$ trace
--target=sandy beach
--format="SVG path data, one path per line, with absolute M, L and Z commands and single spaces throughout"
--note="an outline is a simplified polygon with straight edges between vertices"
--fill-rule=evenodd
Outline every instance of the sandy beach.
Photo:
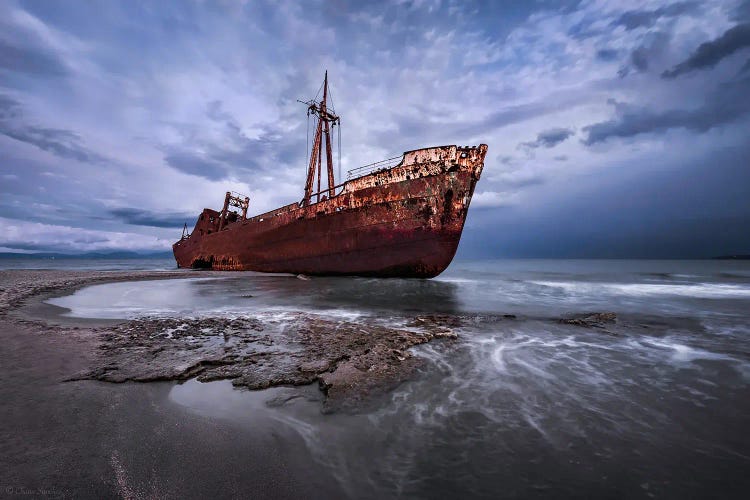
M 106 322 L 63 320 L 51 321 L 43 316 L 45 308 L 39 305 L 42 298 L 65 293 L 88 284 L 124 280 L 162 279 L 187 276 L 182 272 L 1 271 L 0 276 L 0 379 L 0 410 L 2 451 L 0 465 L 3 497 L 138 498 L 179 498 L 252 496 L 259 498 L 340 496 L 335 483 L 326 480 L 324 472 L 310 459 L 300 439 L 272 422 L 259 421 L 254 431 L 223 421 L 195 416 L 167 399 L 172 382 L 114 384 L 88 380 L 63 382 L 73 374 L 88 369 L 96 358 L 101 339 L 95 329 L 106 326 Z

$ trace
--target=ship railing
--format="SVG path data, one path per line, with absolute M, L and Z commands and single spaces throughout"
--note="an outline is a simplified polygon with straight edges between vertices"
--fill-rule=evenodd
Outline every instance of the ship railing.
M 387 170 L 401 164 L 402 156 L 398 156 L 349 170 L 347 173 L 347 180 L 332 187 L 333 193 L 332 198 L 342 193 L 346 184 L 351 180 L 357 178 L 379 171 Z M 327 199 L 330 193 L 328 188 L 310 194 L 311 205 L 318 203 L 318 200 L 313 201 L 313 198 L 321 197 L 320 201 Z M 299 201 L 299 206 L 303 206 L 305 200 Z
M 391 158 L 352 169 L 347 172 L 347 180 L 349 180 L 373 173 L 377 171 L 389 169 L 397 165 L 401 162 L 402 156 L 398 156 Z
M 310 203 L 311 205 L 319 202 L 317 200 L 313 201 L 313 198 L 317 198 L 319 194 L 321 198 L 320 201 L 328 200 L 329 191 L 331 190 L 327 189 L 317 192 L 311 193 L 310 198 L 311 202 Z M 332 198 L 337 196 L 343 192 L 343 189 L 346 184 L 346 182 L 339 184 L 334 186 L 332 189 L 334 193 L 331 197 Z M 299 206 L 303 206 L 305 200 L 299 201 Z

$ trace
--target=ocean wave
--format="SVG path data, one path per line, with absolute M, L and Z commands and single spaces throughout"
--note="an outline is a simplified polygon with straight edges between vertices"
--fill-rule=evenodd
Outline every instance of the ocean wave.
M 480 280 L 468 278 L 445 277 L 440 276 L 433 279 L 433 281 L 452 283 L 476 283 L 480 281 Z
M 743 362 L 729 355 L 709 351 L 701 348 L 693 347 L 669 338 L 659 339 L 649 338 L 647 339 L 642 339 L 638 342 L 642 345 L 646 344 L 663 350 L 671 351 L 670 360 L 679 363 L 689 363 L 699 360 L 726 361 L 734 363 L 741 363 Z
M 599 293 L 603 292 L 615 295 L 645 296 L 654 295 L 662 295 L 683 296 L 699 298 L 750 298 L 750 286 L 731 284 L 708 283 L 692 284 L 655 284 L 631 283 L 625 284 L 611 283 L 561 282 L 547 281 L 532 281 L 533 284 L 547 287 L 560 288 L 567 292 L 586 294 Z

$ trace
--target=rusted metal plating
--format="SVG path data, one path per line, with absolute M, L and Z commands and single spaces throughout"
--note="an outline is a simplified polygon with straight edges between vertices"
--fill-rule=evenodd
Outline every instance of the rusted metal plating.
M 203 211 L 190 238 L 176 242 L 174 249 L 179 267 L 202 267 L 225 270 L 248 270 L 313 274 L 354 274 L 363 275 L 432 277 L 443 271 L 452 259 L 458 244 L 474 188 L 481 174 L 487 145 L 475 147 L 442 146 L 405 152 L 397 167 L 368 174 L 341 184 L 332 198 L 307 205 L 294 203 L 243 221 L 230 222 L 219 231 L 219 212 L 209 209 Z
M 218 230 L 222 229 L 230 222 L 234 222 L 238 220 L 246 220 L 249 206 L 249 197 L 228 191 L 226 192 L 225 201 L 222 210 L 219 216 L 219 225 Z M 228 211 L 230 206 L 239 208 L 242 212 L 240 215 L 235 212 Z

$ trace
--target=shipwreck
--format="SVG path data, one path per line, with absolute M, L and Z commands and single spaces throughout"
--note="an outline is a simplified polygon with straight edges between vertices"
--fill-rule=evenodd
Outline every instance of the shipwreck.
M 340 118 L 330 106 L 327 72 L 322 87 L 322 99 L 306 101 L 308 116 L 316 120 L 303 200 L 248 218 L 249 197 L 227 191 L 222 210 L 203 209 L 191 233 L 185 225 L 182 237 L 172 245 L 178 267 L 319 275 L 346 275 L 431 278 L 440 274 L 452 261 L 458 246 L 473 193 L 483 168 L 487 145 L 429 147 L 405 152 L 400 156 L 348 171 L 347 180 L 335 184 L 332 142 L 333 129 L 340 126 Z M 323 174 L 323 152 L 324 148 L 326 170 Z

